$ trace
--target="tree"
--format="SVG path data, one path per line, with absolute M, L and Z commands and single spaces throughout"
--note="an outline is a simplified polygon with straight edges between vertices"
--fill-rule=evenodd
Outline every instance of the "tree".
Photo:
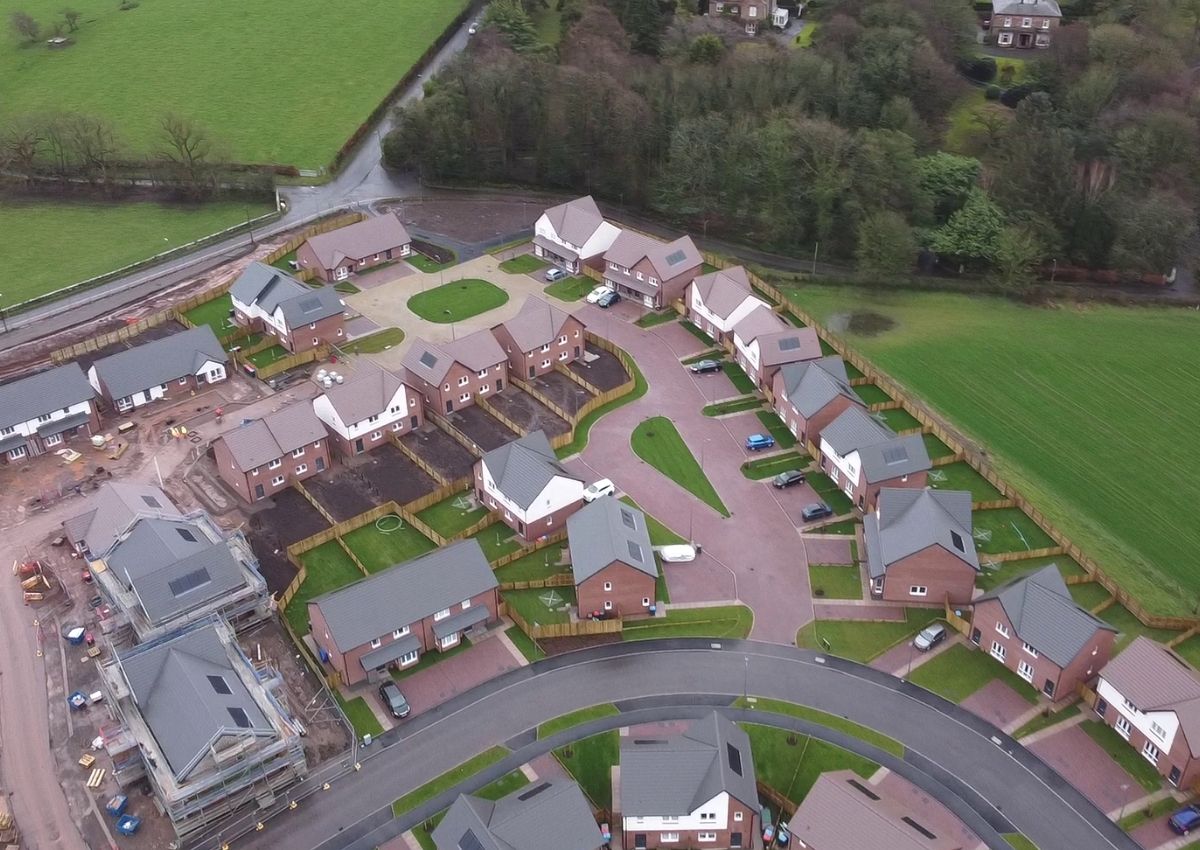
M 1003 213 L 981 188 L 973 188 L 962 207 L 950 217 L 947 223 L 933 232 L 930 247 L 936 252 L 958 258 L 962 261 L 975 261 L 990 262 L 996 254 L 998 240 L 1005 223 Z
M 82 14 L 73 8 L 64 8 L 61 13 L 70 32 L 75 32 L 78 28 L 78 22 Z
M 1034 267 L 1044 258 L 1044 249 L 1041 243 L 1031 231 L 1024 227 L 1010 225 L 1003 228 L 996 239 L 993 261 L 993 279 L 1001 286 L 1014 290 L 1026 288 L 1035 281 Z
M 16 10 L 9 15 L 10 27 L 18 37 L 30 43 L 38 41 L 41 29 L 37 21 L 30 15 L 24 11 Z
M 862 274 L 874 277 L 881 277 L 894 274 L 904 274 L 911 271 L 917 254 L 917 246 L 912 229 L 900 214 L 887 210 L 883 210 L 865 216 L 859 223 L 855 256 L 857 269 Z
M 942 152 L 919 158 L 917 162 L 921 190 L 928 196 L 933 206 L 933 215 L 938 223 L 944 222 L 963 205 L 973 188 L 977 185 L 981 168 L 980 162 L 976 159 Z
M 691 44 L 688 51 L 688 60 L 694 64 L 700 64 L 717 65 L 721 60 L 725 51 L 724 44 L 716 34 L 707 33 L 696 37 Z
M 622 21 L 624 27 L 630 38 L 632 48 L 636 52 L 654 56 L 660 53 L 663 22 L 658 0 L 627 0 Z
M 1145 196 L 1128 200 L 1120 206 L 1117 222 L 1117 237 L 1112 249 L 1112 257 L 1115 264 L 1122 269 L 1146 273 L 1166 273 L 1178 263 L 1184 242 L 1195 232 L 1195 210 L 1174 195 L 1164 192 L 1153 192 Z
M 159 156 L 183 187 L 195 194 L 203 194 L 215 188 L 214 141 L 206 129 L 192 120 L 169 112 L 160 122 L 162 146 L 159 151 Z
M 544 46 L 539 40 L 536 29 L 527 11 L 519 0 L 496 0 L 488 5 L 484 21 L 496 28 L 514 50 L 519 53 L 529 53 L 541 51 Z

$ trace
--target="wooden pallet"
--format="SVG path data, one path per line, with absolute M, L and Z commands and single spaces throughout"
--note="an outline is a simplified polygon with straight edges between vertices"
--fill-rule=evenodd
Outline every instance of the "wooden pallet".
M 90 753 L 85 753 L 80 758 L 78 762 L 84 769 L 92 768 L 96 760 L 96 757 Z
M 102 768 L 93 769 L 89 778 L 86 783 L 86 786 L 90 789 L 98 789 L 103 782 L 106 774 L 106 770 Z

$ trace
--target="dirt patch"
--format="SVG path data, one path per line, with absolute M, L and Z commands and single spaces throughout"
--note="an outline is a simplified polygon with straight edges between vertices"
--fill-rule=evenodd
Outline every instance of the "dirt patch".
M 545 206 L 552 206 L 534 201 L 491 200 L 472 197 L 418 201 L 411 201 L 383 208 L 397 210 L 406 225 L 422 230 L 442 235 L 461 242 L 478 243 L 509 235 L 530 227 Z
M 586 347 L 587 357 L 576 360 L 569 364 L 570 369 L 589 383 L 603 391 L 614 389 L 624 383 L 629 377 L 619 359 L 608 351 L 590 345 Z
M 287 546 L 329 528 L 329 523 L 300 493 L 290 488 L 272 496 L 270 507 L 253 513 L 248 522 L 247 537 L 260 565 L 260 571 L 267 583 L 268 590 L 273 593 L 282 592 L 291 582 L 297 571 L 287 559 L 285 552 Z
M 836 314 L 830 317 L 829 326 L 831 330 L 841 333 L 847 333 L 872 338 L 895 328 L 896 322 L 892 318 L 873 311 L 858 311 L 848 314 Z
M 447 433 L 434 425 L 427 424 L 419 430 L 405 435 L 401 439 L 406 447 L 440 473 L 445 478 L 452 481 L 472 474 L 475 456 Z
M 424 472 L 395 446 L 388 443 L 365 455 L 355 464 L 354 471 L 363 477 L 382 497 L 383 501 L 392 500 L 403 505 L 437 489 L 438 483 Z
M 561 418 L 531 395 L 521 390 L 508 386 L 500 393 L 489 397 L 488 401 L 507 417 L 528 431 L 542 429 L 549 438 L 568 432 L 571 428 L 570 423 Z
M 591 393 L 558 371 L 553 371 L 528 381 L 533 387 L 568 412 L 574 415 L 589 401 L 594 397 Z
M 449 421 L 484 451 L 489 451 L 514 440 L 520 436 L 511 430 L 500 421 L 477 406 L 474 405 L 447 415 Z
M 187 328 L 173 320 L 149 329 L 127 341 L 115 343 L 98 350 L 80 355 L 75 361 L 86 374 L 92 364 L 104 358 L 141 345 L 181 332 Z
M 356 469 L 338 466 L 305 481 L 304 486 L 320 505 L 338 522 L 351 519 L 385 501 L 377 487 L 369 481 Z

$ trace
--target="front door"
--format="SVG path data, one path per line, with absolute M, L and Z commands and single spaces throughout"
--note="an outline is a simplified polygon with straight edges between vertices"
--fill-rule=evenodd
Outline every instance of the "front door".
M 975 645 L 980 645 L 981 641 L 981 632 L 978 628 L 972 629 L 971 640 Z
M 1181 777 L 1181 772 L 1180 768 L 1176 766 L 1172 766 L 1168 779 L 1172 785 L 1178 787 Z
M 447 400 L 445 403 L 446 412 L 449 413 L 453 411 L 452 400 Z
M 264 485 L 260 484 L 256 484 L 254 490 L 255 499 L 260 500 L 264 498 L 265 494 Z
M 730 848 L 742 848 L 742 832 L 730 832 Z
M 503 390 L 503 380 L 498 378 L 497 383 L 497 392 L 499 392 Z
M 581 355 L 581 348 L 577 344 L 574 348 L 574 357 L 578 359 Z
M 1043 685 L 1042 692 L 1048 697 L 1053 698 L 1055 690 L 1055 682 L 1048 678 Z
M 355 453 L 361 453 L 365 450 L 364 442 L 362 438 L 357 438 L 354 443 Z
M 535 367 L 531 365 L 529 368 L 529 377 L 533 379 L 536 375 L 536 371 Z
M 316 459 L 315 466 L 317 472 L 323 471 L 325 468 L 325 462 L 323 457 L 318 456 Z
M 1018 46 L 1022 48 L 1030 48 L 1032 41 L 1032 36 L 1028 33 L 1018 33 Z
M 410 427 L 415 430 L 419 425 L 419 421 L 417 416 L 410 417 Z

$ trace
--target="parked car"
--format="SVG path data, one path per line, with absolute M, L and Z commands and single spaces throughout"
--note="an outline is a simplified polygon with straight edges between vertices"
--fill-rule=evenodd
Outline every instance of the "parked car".
M 787 470 L 775 476 L 772 483 L 777 489 L 783 489 L 798 484 L 802 483 L 806 480 L 805 475 L 801 470 Z
M 383 705 L 394 718 L 401 719 L 407 717 L 411 711 L 411 707 L 394 681 L 387 681 L 380 686 L 379 693 Z
M 700 374 L 721 371 L 722 365 L 718 360 L 704 359 L 689 365 L 689 370 L 693 373 Z
M 589 503 L 605 496 L 612 496 L 615 492 L 615 486 L 611 480 L 607 479 L 601 479 L 589 485 L 584 491 L 583 496 L 584 501 Z
M 599 307 L 603 308 L 607 308 L 615 304 L 620 300 L 620 295 L 616 292 L 611 290 L 604 295 L 596 302 Z
M 833 511 L 831 507 L 823 502 L 819 502 L 807 506 L 802 509 L 802 518 L 806 522 L 833 516 Z
M 745 445 L 746 450 L 757 451 L 774 447 L 776 442 L 773 437 L 769 435 L 759 434 L 754 434 L 746 438 Z
M 1168 820 L 1168 824 L 1172 831 L 1180 835 L 1186 835 L 1195 829 L 1200 828 L 1200 809 L 1195 805 L 1190 805 L 1173 814 Z
M 694 561 L 699 549 L 691 545 L 683 544 L 673 544 L 656 548 L 657 553 L 664 562 L 679 563 L 684 563 Z
M 548 270 L 545 274 L 545 279 L 549 282 L 555 282 L 564 279 L 569 275 L 565 270 L 555 267 Z
M 938 623 L 934 623 L 919 632 L 913 641 L 913 646 L 922 652 L 927 651 L 943 641 L 946 637 L 947 632 L 945 625 Z
M 602 285 L 595 288 L 587 295 L 585 300 L 589 303 L 596 304 L 604 296 L 613 292 L 614 290 L 610 287 L 606 285 Z

